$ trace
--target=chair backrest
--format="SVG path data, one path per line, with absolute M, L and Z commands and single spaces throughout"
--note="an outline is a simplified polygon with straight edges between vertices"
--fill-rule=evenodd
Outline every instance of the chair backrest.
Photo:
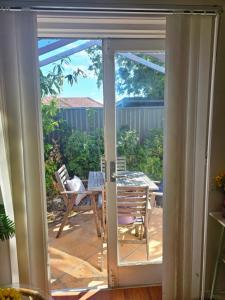
M 61 169 L 57 169 L 59 170 L 55 172 L 55 176 L 57 181 L 60 192 L 62 192 L 66 190 L 65 186 L 66 182 L 69 178 L 69 175 L 65 165 L 61 165 L 63 166 L 59 168 Z
M 117 167 L 117 172 L 122 171 L 126 171 L 126 157 L 117 157 L 117 165 L 116 169 Z
M 146 215 L 147 203 L 147 202 L 149 198 L 149 188 L 148 186 L 144 187 L 132 187 L 126 186 L 128 187 L 117 187 L 117 216 L 125 216 L 142 217 Z
M 117 172 L 122 171 L 126 171 L 126 157 L 117 157 L 117 164 L 116 166 Z M 103 155 L 101 158 L 101 172 L 105 172 L 105 158 Z

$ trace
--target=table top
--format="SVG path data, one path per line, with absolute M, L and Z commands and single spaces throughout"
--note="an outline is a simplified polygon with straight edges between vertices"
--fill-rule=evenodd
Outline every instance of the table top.
M 156 191 L 159 189 L 157 185 L 146 175 L 142 172 L 128 171 L 122 171 L 117 173 L 117 176 L 116 181 L 118 186 L 149 186 L 150 191 Z M 88 190 L 100 191 L 104 188 L 105 178 L 104 173 L 100 171 L 91 171 L 89 172 L 88 183 Z
M 224 227 L 225 227 L 225 219 L 222 215 L 222 212 L 211 212 L 208 214 L 212 217 Z

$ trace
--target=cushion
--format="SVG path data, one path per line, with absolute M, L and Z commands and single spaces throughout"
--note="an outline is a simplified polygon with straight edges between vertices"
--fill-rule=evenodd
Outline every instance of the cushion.
M 74 176 L 73 179 L 69 180 L 66 181 L 66 189 L 69 191 L 79 192 L 81 193 L 85 192 L 85 188 L 80 178 L 76 176 Z M 78 194 L 75 201 L 75 204 L 78 205 L 82 199 L 86 197 L 86 194 Z

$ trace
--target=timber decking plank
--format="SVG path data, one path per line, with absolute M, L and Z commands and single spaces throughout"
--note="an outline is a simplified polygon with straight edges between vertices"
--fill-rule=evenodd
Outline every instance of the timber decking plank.
M 91 290 L 77 294 L 77 293 L 73 295 L 61 295 L 53 296 L 53 300 L 79 300 L 77 299 L 88 300 L 162 300 L 162 287 L 160 286 L 157 286 L 153 287 L 144 287 L 136 288 L 112 289 L 98 290 L 100 291 L 95 290 Z

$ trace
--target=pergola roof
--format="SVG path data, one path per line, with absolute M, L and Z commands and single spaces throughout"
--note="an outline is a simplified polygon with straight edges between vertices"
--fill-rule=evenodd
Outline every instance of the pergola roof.
M 78 53 L 91 47 L 95 45 L 102 46 L 102 41 L 93 39 L 94 40 L 80 40 L 78 45 L 76 42 L 78 41 L 77 39 L 70 39 L 66 38 L 64 39 L 49 39 L 47 42 L 47 39 L 39 39 L 38 44 L 38 48 L 39 56 L 41 56 L 51 52 L 58 49 L 57 54 L 52 55 L 48 55 L 48 57 L 43 59 L 40 58 L 40 67 L 42 67 L 72 55 Z M 141 57 L 130 52 L 121 52 L 120 54 L 138 63 L 146 66 L 152 69 L 161 73 L 165 74 L 165 69 L 164 67 L 146 60 Z M 165 52 L 159 51 L 148 51 L 148 55 L 158 59 L 163 62 L 165 62 Z M 70 44 L 70 49 L 62 48 Z

